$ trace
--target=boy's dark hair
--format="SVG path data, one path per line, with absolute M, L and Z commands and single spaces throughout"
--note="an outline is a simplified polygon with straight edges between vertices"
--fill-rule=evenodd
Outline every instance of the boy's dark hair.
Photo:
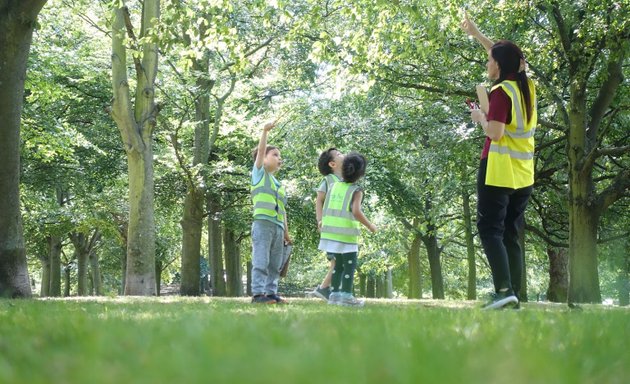
M 342 169 L 343 181 L 349 183 L 353 183 L 360 179 L 364 175 L 366 170 L 366 166 L 367 162 L 364 156 L 359 153 L 355 152 L 351 152 L 345 156 L 343 163 Z
M 333 152 L 338 150 L 336 148 L 332 147 L 320 153 L 318 161 L 318 170 L 324 177 L 334 172 L 328 163 L 333 160 Z
M 278 149 L 278 147 L 270 145 L 268 145 L 266 146 L 265 155 L 269 153 L 271 151 L 275 149 Z M 257 147 L 253 149 L 251 153 L 252 153 L 252 159 L 255 163 L 258 152 L 258 147 Z

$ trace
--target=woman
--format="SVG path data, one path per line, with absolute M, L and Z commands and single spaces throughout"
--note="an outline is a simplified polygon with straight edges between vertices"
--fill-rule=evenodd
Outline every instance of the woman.
M 477 108 L 471 112 L 472 121 L 480 123 L 487 137 L 481 157 L 477 183 L 478 200 L 477 211 L 477 226 L 483 247 L 491 268 L 495 291 L 491 301 L 483 308 L 496 309 L 508 306 L 519 307 L 519 295 L 523 271 L 523 251 L 519 240 L 524 228 L 524 214 L 534 183 L 534 135 L 537 119 L 535 88 L 533 82 L 526 76 L 524 56 L 518 46 L 506 39 L 493 43 L 477 29 L 476 25 L 466 16 L 462 24 L 462 29 L 481 43 L 488 52 L 487 72 L 489 79 L 494 81 L 489 98 L 489 107 L 487 115 Z

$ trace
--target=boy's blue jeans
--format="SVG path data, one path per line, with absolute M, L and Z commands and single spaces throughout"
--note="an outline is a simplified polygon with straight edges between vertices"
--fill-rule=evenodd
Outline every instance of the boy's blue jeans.
M 265 294 L 269 295 L 277 293 L 279 274 L 282 264 L 284 241 L 284 229 L 277 224 L 266 220 L 254 220 L 252 224 L 252 282 L 251 286 L 253 296 L 258 295 Z

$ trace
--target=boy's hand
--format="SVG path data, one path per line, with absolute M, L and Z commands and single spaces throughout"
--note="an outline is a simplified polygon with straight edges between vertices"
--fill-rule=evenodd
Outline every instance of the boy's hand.
M 271 129 L 275 127 L 278 120 L 277 119 L 272 122 L 266 123 L 263 128 L 263 129 L 265 132 L 269 132 Z
M 371 231 L 370 232 L 374 233 L 377 232 L 377 227 L 373 224 L 371 223 L 369 227 L 367 228 Z

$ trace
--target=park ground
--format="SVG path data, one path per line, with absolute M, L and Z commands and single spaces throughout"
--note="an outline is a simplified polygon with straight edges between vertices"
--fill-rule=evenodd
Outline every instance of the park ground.
M 563 305 L 528 303 L 520 310 L 484 311 L 479 308 L 480 302 L 417 300 L 368 300 L 364 308 L 331 307 L 315 299 L 294 299 L 287 305 L 253 305 L 246 299 L 169 297 L 156 298 L 99 298 L 0 300 L 0 383 L 383 383 L 626 383 L 630 375 L 630 309 L 588 304 L 573 309 Z

